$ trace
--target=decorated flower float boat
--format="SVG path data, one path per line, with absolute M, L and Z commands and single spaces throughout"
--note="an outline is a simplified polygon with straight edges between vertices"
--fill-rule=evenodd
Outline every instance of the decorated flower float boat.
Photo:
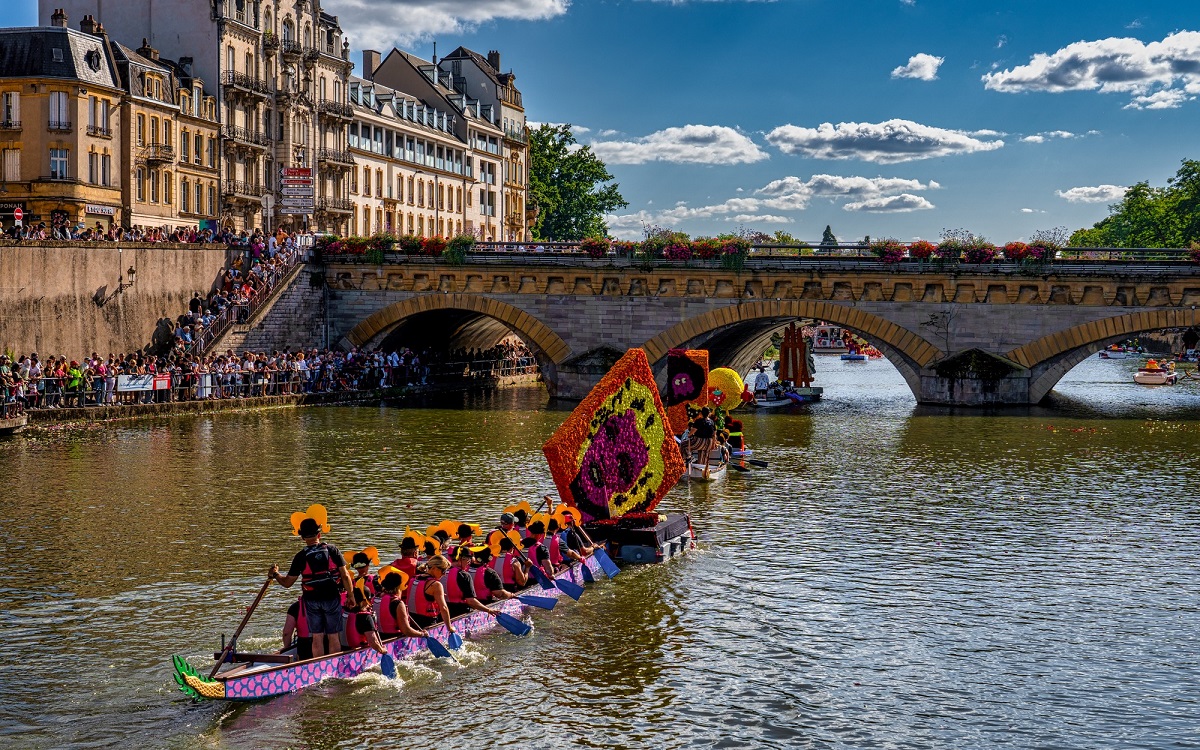
M 542 448 L 560 495 L 579 517 L 584 528 L 603 551 L 560 570 L 553 579 L 526 589 L 524 593 L 555 600 L 561 591 L 576 599 L 584 593 L 583 584 L 598 580 L 598 573 L 611 577 L 620 572 L 608 555 L 633 563 L 662 561 L 685 551 L 695 540 L 687 514 L 660 515 L 651 511 L 687 470 L 668 426 L 666 412 L 644 352 L 635 348 L 620 359 Z M 295 648 L 273 653 L 242 653 L 236 648 L 240 627 L 228 647 L 214 655 L 217 663 L 207 677 L 179 655 L 172 658 L 173 678 L 182 692 L 197 700 L 254 701 L 294 692 L 330 678 L 350 679 L 376 667 L 394 669 L 394 660 L 414 658 L 427 649 L 442 657 L 450 655 L 443 644 L 449 635 L 444 623 L 428 629 L 429 638 L 399 637 L 383 641 L 384 655 L 369 647 L 299 661 Z M 459 635 L 469 638 L 493 629 L 499 620 L 484 612 L 473 611 L 452 620 Z M 521 614 L 532 600 L 510 599 L 489 605 L 510 618 Z M 511 632 L 522 636 L 531 629 L 522 622 L 501 622 Z M 251 606 L 242 623 L 243 628 L 254 610 Z M 268 590 L 266 582 L 255 605 Z

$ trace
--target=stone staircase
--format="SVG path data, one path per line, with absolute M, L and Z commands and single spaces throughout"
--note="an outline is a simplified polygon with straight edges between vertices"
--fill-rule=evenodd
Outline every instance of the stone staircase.
M 244 323 L 233 325 L 210 346 L 208 351 L 215 352 L 271 351 L 275 350 L 323 347 L 325 330 L 324 297 L 322 287 L 313 287 L 310 281 L 312 267 L 300 262 L 275 287 L 271 297 Z

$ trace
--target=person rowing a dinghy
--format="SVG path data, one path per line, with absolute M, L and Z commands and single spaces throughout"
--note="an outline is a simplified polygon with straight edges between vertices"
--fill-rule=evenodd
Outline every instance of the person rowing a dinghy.
M 378 619 L 380 638 L 386 640 L 400 636 L 423 637 L 428 633 L 423 629 L 413 627 L 401 592 L 405 585 L 405 578 L 400 573 L 392 572 L 385 575 L 381 583 L 384 593 L 381 599 Z
M 340 651 L 340 635 L 344 626 L 344 616 L 340 590 L 353 591 L 353 584 L 344 559 L 337 547 L 321 542 L 321 525 L 312 518 L 305 518 L 299 525 L 298 531 L 306 546 L 293 559 L 287 575 L 281 576 L 277 565 L 272 565 L 268 577 L 288 589 L 299 579 L 302 583 L 305 612 L 308 629 L 313 638 L 312 649 L 314 658 Z
M 438 554 L 428 559 L 423 565 L 418 567 L 418 575 L 409 585 L 406 601 L 410 617 L 420 628 L 430 628 L 437 624 L 439 616 L 446 625 L 449 633 L 456 632 L 452 624 L 446 600 L 445 593 L 441 580 L 451 565 L 442 555 Z
M 442 578 L 447 604 L 451 617 L 458 617 L 472 610 L 481 611 L 496 616 L 499 611 L 488 607 L 479 601 L 475 591 L 474 578 L 470 565 L 474 558 L 470 548 L 465 546 L 455 549 L 455 566 Z

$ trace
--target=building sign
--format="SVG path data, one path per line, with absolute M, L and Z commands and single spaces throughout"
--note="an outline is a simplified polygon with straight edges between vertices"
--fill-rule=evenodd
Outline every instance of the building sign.
M 116 211 L 115 207 L 91 204 L 85 204 L 85 212 L 91 214 L 111 216 L 115 216 Z

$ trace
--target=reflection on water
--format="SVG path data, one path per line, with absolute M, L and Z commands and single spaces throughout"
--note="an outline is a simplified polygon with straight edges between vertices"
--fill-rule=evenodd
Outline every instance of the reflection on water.
M 630 569 L 549 613 L 533 613 L 534 634 L 519 640 L 499 631 L 474 644 L 461 666 L 424 658 L 402 665 L 399 682 L 368 675 L 254 705 L 191 704 L 170 681 L 169 655 L 180 652 L 202 666 L 237 623 L 271 562 L 286 562 L 298 547 L 287 516 L 315 501 L 329 506 L 335 545 L 394 553 L 405 530 L 453 516 L 492 525 L 501 505 L 553 490 L 539 447 L 566 414 L 534 389 L 442 398 L 415 408 L 321 408 L 189 418 L 0 442 L 0 469 L 9 482 L 0 527 L 8 553 L 0 563 L 0 620 L 9 641 L 0 658 L 0 735 L 17 747 L 384 747 L 447 732 L 446 746 L 721 747 L 1148 747 L 1200 745 L 1200 722 L 1195 718 L 1198 512 L 1192 499 L 1200 473 L 1200 388 L 1190 382 L 1158 390 L 1131 385 L 1132 363 L 1089 360 L 1062 381 L 1049 407 L 982 416 L 916 407 L 900 376 L 884 362 L 849 365 L 823 357 L 817 363 L 826 398 L 796 414 L 744 415 L 747 438 L 770 469 L 674 489 L 663 505 L 693 513 L 702 549 L 667 565 Z M 264 648 L 277 641 L 289 595 L 273 588 L 243 639 Z

